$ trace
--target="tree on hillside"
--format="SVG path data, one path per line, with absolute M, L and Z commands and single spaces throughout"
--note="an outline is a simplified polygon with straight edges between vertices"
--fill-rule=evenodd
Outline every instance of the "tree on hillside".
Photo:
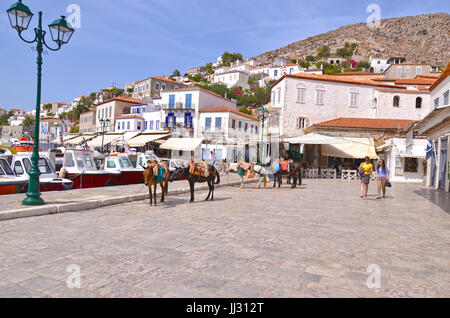
M 309 69 L 308 68 L 312 65 L 307 61 L 305 61 L 303 60 L 299 62 L 300 66 L 303 68 Z
M 238 110 L 241 112 L 248 115 L 252 115 L 252 111 L 250 110 L 245 106 L 243 107 L 242 107 Z
M 50 104 L 45 104 L 43 105 L 43 109 L 46 111 L 50 111 L 52 108 L 52 104 L 48 103 Z
M 316 55 L 320 58 L 327 58 L 331 55 L 330 48 L 328 46 L 324 46 L 324 47 L 318 49 L 318 55 Z
M 231 64 L 232 63 L 238 60 L 242 60 L 243 58 L 242 54 L 240 53 L 233 53 L 225 52 L 222 56 L 222 65 L 225 66 L 230 66 Z
M 306 61 L 311 62 L 315 62 L 316 59 L 317 58 L 311 55 L 309 55 L 306 57 Z
M 352 49 L 345 48 L 341 48 L 336 51 L 336 55 L 343 58 L 348 58 L 352 56 L 353 55 L 353 51 L 350 50 Z
M 361 61 L 357 64 L 357 68 L 358 67 L 365 70 L 369 70 L 371 66 L 371 64 L 369 62 L 365 61 Z
M 209 74 L 213 74 L 214 72 L 213 64 L 211 63 L 207 63 L 205 66 L 205 68 L 208 73 Z
M 179 70 L 177 69 L 175 69 L 172 75 L 172 76 L 176 77 L 181 76 L 181 74 Z
M 26 127 L 30 127 L 34 126 L 35 120 L 36 119 L 32 116 L 27 115 L 22 123 L 22 126 Z
M 76 134 L 79 133 L 79 126 L 77 125 L 75 126 L 74 126 L 70 129 L 70 133 L 72 134 Z

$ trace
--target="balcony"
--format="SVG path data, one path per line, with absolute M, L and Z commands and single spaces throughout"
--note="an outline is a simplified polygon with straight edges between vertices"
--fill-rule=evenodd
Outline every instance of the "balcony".
M 225 134 L 225 127 L 204 127 L 206 126 L 200 128 L 202 129 L 200 130 L 202 133 L 203 134 Z
M 185 103 L 179 102 L 178 102 L 173 105 L 166 104 L 162 104 L 161 107 L 164 110 L 194 110 L 196 107 L 196 105 L 192 103 L 191 102 L 190 107 L 187 107 Z

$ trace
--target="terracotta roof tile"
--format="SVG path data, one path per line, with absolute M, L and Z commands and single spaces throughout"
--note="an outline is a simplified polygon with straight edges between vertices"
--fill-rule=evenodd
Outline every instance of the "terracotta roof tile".
M 200 112 L 231 112 L 250 119 L 259 121 L 259 119 L 257 117 L 243 113 L 238 110 L 234 109 L 224 106 L 221 106 L 217 107 L 213 107 L 202 109 L 201 108 Z
M 413 79 L 399 79 L 395 81 L 395 84 L 398 85 L 432 85 L 438 79 L 436 78 L 417 78 Z
M 97 107 L 106 103 L 113 101 L 117 101 L 126 102 L 126 103 L 142 105 L 147 104 L 145 101 L 129 97 L 125 97 L 121 96 L 120 97 L 116 97 L 112 99 L 110 99 L 96 105 Z
M 377 89 L 377 91 L 385 92 L 400 93 L 420 94 L 425 94 L 429 93 L 429 90 L 425 87 L 422 88 L 424 89 L 420 88 L 417 90 L 395 89 Z
M 392 88 L 405 89 L 406 91 L 406 88 L 402 86 L 396 86 L 388 84 L 379 83 L 370 79 L 360 79 L 348 78 L 340 76 L 330 75 L 311 74 L 305 73 L 299 73 L 295 74 L 289 74 L 285 75 L 275 83 L 271 86 L 274 87 L 286 77 L 302 79 L 322 81 L 335 82 L 350 84 L 361 85 L 373 86 L 382 87 Z
M 378 76 L 382 74 L 376 74 L 371 72 L 357 71 L 350 71 L 352 72 L 347 72 L 335 74 L 335 76 L 339 76 L 352 75 L 376 75 Z
M 181 84 L 183 83 L 179 83 L 170 79 L 160 76 L 156 76 L 153 78 L 157 79 L 173 83 L 179 85 L 177 84 Z
M 404 129 L 412 120 L 385 119 L 359 118 L 338 118 L 332 120 L 316 124 L 313 126 L 322 127 L 349 128 L 358 128 L 381 129 Z
M 117 119 L 129 119 L 131 118 L 144 119 L 143 117 L 138 115 L 132 114 L 130 115 L 123 115 L 116 118 Z

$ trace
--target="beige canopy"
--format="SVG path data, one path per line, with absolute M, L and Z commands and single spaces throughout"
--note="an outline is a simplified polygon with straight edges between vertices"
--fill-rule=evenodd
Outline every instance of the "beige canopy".
M 111 143 L 116 140 L 121 139 L 123 134 L 105 134 L 103 139 L 103 135 L 100 135 L 89 141 L 88 142 L 88 146 L 91 147 L 101 147 L 103 143 L 104 147 L 105 146 Z
M 342 158 L 346 158 L 363 159 L 367 156 L 371 159 L 378 159 L 376 152 L 373 138 L 357 138 L 339 137 L 335 137 L 343 140 L 343 143 L 325 144 L 322 145 L 322 155 L 326 156 Z
M 203 138 L 171 138 L 168 140 L 160 146 L 160 149 L 174 150 L 185 151 L 194 151 L 200 146 L 203 141 Z
M 128 143 L 129 147 L 142 147 L 146 145 L 147 143 L 155 141 L 166 137 L 170 135 L 167 134 L 142 134 L 140 135 L 135 137 L 129 140 Z
M 94 138 L 96 136 L 93 134 L 91 135 L 82 135 L 72 139 L 63 142 L 68 145 L 78 145 L 83 142 L 83 138 L 87 141 L 88 141 Z

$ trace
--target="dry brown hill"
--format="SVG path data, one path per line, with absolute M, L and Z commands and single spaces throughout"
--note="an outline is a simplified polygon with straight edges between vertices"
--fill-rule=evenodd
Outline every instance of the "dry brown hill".
M 410 62 L 424 62 L 433 65 L 445 66 L 450 60 L 449 46 L 450 18 L 449 13 L 437 13 L 388 19 L 382 20 L 380 28 L 373 30 L 364 23 L 344 26 L 330 32 L 310 37 L 304 40 L 293 43 L 281 48 L 262 54 L 258 58 L 268 63 L 274 55 L 294 59 L 303 59 L 309 55 L 316 55 L 318 47 L 329 46 L 333 53 L 339 48 L 343 47 L 346 42 L 359 44 L 355 52 L 356 56 L 369 58 L 370 56 L 383 58 L 394 57 L 404 57 Z

